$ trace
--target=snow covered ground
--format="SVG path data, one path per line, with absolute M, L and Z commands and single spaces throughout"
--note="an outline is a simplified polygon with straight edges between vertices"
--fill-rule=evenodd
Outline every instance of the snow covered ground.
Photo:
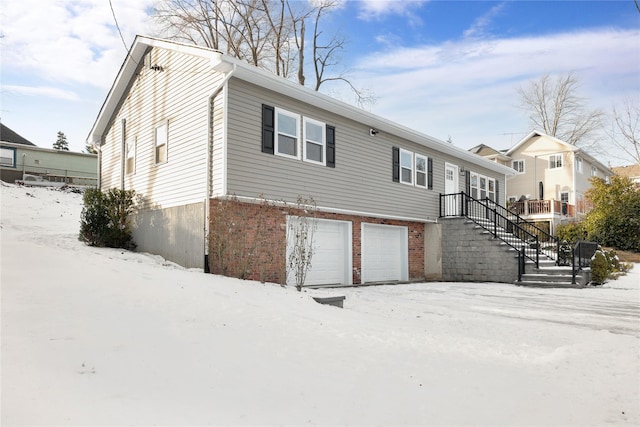
M 86 246 L 77 240 L 82 196 L 44 188 L 25 188 L 3 184 L 1 188 L 1 425 L 557 425 L 640 425 L 640 264 L 629 275 L 597 289 L 530 289 L 495 283 L 433 283 L 340 289 L 309 290 L 301 293 L 275 285 L 243 281 L 186 270 L 152 255 Z M 316 304 L 311 296 L 346 295 L 345 309 Z

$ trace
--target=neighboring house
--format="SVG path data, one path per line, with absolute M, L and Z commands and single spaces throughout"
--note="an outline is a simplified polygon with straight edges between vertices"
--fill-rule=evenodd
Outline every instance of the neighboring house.
M 286 206 L 268 208 L 269 223 L 262 233 L 272 251 L 269 271 L 253 272 L 248 278 L 283 283 L 289 229 L 286 225 L 298 217 L 295 204 L 298 197 L 312 197 L 317 205 L 316 250 L 306 284 L 353 284 L 387 281 L 406 281 L 442 277 L 440 255 L 441 233 L 437 232 L 440 193 L 457 193 L 469 185 L 464 178 L 472 173 L 483 178 L 482 194 L 504 204 L 505 175 L 512 173 L 510 169 L 317 92 L 210 49 L 146 37 L 137 36 L 87 139 L 100 149 L 100 187 L 104 190 L 114 187 L 134 190 L 143 200 L 134 222 L 133 236 L 139 250 L 151 252 L 188 267 L 208 268 L 208 237 L 215 205 L 226 199 L 237 221 L 253 222 L 262 197 L 274 201 L 284 201 Z
M 640 187 L 640 164 L 634 164 L 625 166 L 617 167 L 613 167 L 612 170 L 614 174 L 624 177 L 630 178 L 636 185 L 636 186 Z
M 491 147 L 484 144 L 479 145 L 468 150 L 473 153 L 486 158 L 493 161 L 506 166 L 511 167 L 511 158 L 506 155 L 504 151 L 498 151 Z
M 93 154 L 88 154 L 36 147 L 37 146 L 2 124 L 0 131 L 0 180 L 7 182 L 23 181 L 34 185 L 61 184 L 84 186 L 97 186 L 97 156 Z
M 517 213 L 554 233 L 556 225 L 580 218 L 589 209 L 584 194 L 591 186 L 589 179 L 594 176 L 606 179 L 613 174 L 611 170 L 592 156 L 580 148 L 538 131 L 532 131 L 513 147 L 505 152 L 491 151 L 487 148 L 475 147 L 471 150 L 482 153 L 486 157 L 512 167 L 517 174 L 507 180 L 506 194 L 511 212 Z

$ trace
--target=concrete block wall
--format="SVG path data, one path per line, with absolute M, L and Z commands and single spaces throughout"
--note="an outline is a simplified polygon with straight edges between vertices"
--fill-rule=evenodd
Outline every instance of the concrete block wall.
M 518 271 L 517 252 L 508 250 L 508 246 L 501 245 L 501 240 L 495 239 L 488 233 L 483 233 L 484 229 L 476 228 L 475 224 L 464 218 L 440 218 L 440 223 L 442 227 L 442 281 L 474 282 L 489 282 L 516 283 Z

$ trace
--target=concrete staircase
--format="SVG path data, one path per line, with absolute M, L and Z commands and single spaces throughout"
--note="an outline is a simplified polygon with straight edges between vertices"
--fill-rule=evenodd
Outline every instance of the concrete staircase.
M 557 266 L 555 260 L 549 257 L 545 252 L 543 243 L 543 247 L 539 252 L 538 257 L 539 261 L 537 269 L 534 262 L 527 259 L 525 263 L 525 274 L 522 275 L 521 280 L 516 280 L 515 284 L 520 286 L 554 288 L 581 288 L 586 286 L 590 281 L 590 268 L 578 270 L 574 284 L 571 266 Z M 527 242 L 522 241 L 522 240 L 500 227 L 495 228 L 496 239 L 500 240 L 500 244 L 513 253 L 516 260 L 518 251 L 523 248 L 528 256 L 535 260 L 537 248 Z M 474 218 L 473 220 L 469 219 L 467 223 L 473 223 L 475 229 L 484 234 L 493 236 L 493 224 L 490 220 Z
M 515 284 L 520 286 L 554 288 L 581 288 L 586 286 L 590 281 L 591 274 L 589 268 L 584 268 L 576 273 L 575 283 L 573 283 L 572 276 L 572 266 L 556 266 L 554 261 L 546 258 L 544 261 L 540 260 L 538 269 L 533 262 L 525 262 L 525 272 L 520 281 L 516 281 Z

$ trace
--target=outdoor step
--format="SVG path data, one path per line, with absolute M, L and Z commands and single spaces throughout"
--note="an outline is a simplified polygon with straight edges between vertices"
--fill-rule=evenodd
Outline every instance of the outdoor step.
M 522 275 L 522 281 L 543 282 L 561 282 L 565 281 L 572 282 L 572 274 L 553 274 L 531 273 L 527 273 Z
M 571 281 L 556 282 L 540 281 L 526 281 L 517 281 L 515 284 L 519 286 L 531 287 L 550 288 L 582 288 L 585 286 L 577 282 L 576 284 L 572 284 Z
M 551 266 L 541 265 L 537 269 L 533 263 L 530 265 L 525 265 L 525 270 L 528 274 L 529 272 L 537 274 L 572 274 L 572 268 L 564 266 Z M 580 274 L 579 270 L 576 274 Z

